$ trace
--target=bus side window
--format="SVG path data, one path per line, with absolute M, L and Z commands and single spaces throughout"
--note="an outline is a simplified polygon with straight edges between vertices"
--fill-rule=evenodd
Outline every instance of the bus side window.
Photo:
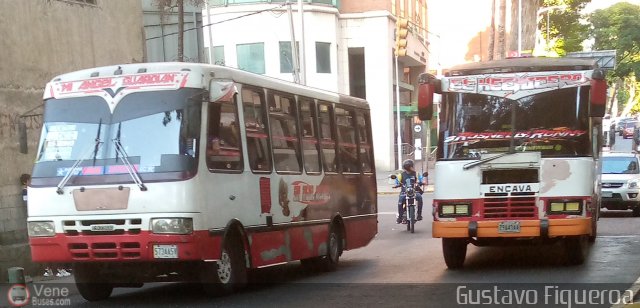
M 206 155 L 208 168 L 212 170 L 228 170 L 239 171 L 243 170 L 243 165 L 238 118 L 236 103 L 236 98 L 235 94 L 233 100 L 224 101 L 210 102 L 208 108 L 208 126 Z
M 295 100 L 292 96 L 288 96 L 277 93 L 269 92 L 269 120 L 271 135 L 275 172 L 294 172 L 299 173 L 302 169 L 301 163 L 300 142 L 297 127 L 297 121 Z
M 320 149 L 318 139 L 318 135 L 316 123 L 316 109 L 313 100 L 306 98 L 300 98 L 299 101 L 302 137 L 305 169 L 307 173 L 318 173 L 321 171 L 320 158 Z
M 358 161 L 357 144 L 355 136 L 354 113 L 352 111 L 341 108 L 336 108 L 335 111 L 336 125 L 338 137 L 338 154 L 340 158 L 341 171 L 348 173 L 360 173 L 360 166 Z
M 320 127 L 319 131 L 320 133 L 323 162 L 325 172 L 337 172 L 336 147 L 335 137 L 333 133 L 332 124 L 333 117 L 332 106 L 327 104 L 318 104 L 319 118 L 319 123 Z
M 370 136 L 370 121 L 369 112 L 359 111 L 357 115 L 357 124 L 359 144 L 359 157 L 361 164 L 363 172 L 368 173 L 373 172 L 372 153 L 372 144 Z
M 253 89 L 243 86 L 242 92 L 243 108 L 246 133 L 248 158 L 251 170 L 259 172 L 270 172 L 272 168 L 271 165 L 271 158 L 269 148 L 269 143 L 267 127 L 265 102 L 262 90 Z

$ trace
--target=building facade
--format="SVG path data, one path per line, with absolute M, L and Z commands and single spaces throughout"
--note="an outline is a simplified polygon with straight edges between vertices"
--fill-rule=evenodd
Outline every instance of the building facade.
M 300 78 L 306 85 L 367 99 L 371 107 L 371 115 L 375 124 L 373 128 L 375 157 L 378 171 L 390 171 L 397 167 L 396 149 L 395 94 L 396 84 L 394 59 L 395 31 L 397 18 L 407 18 L 410 22 L 407 51 L 407 55 L 399 58 L 401 127 L 402 143 L 413 144 L 424 136 L 414 132 L 414 126 L 423 124 L 414 120 L 417 91 L 417 76 L 425 71 L 427 63 L 427 8 L 424 0 L 304 0 L 304 41 L 297 2 L 292 4 L 290 17 L 286 3 L 274 0 L 210 0 L 209 12 L 203 11 L 203 22 L 213 26 L 203 28 L 205 45 L 212 48 L 213 62 L 289 81 L 294 81 L 295 60 L 291 42 L 295 40 L 301 69 Z M 412 151 L 410 147 L 405 147 L 408 155 Z M 209 40 L 209 27 L 211 31 L 211 40 Z M 294 30 L 291 34 L 291 20 Z
M 0 0 L 0 30 L 2 37 L 0 44 L 4 57 L 0 66 L 0 154 L 3 158 L 0 162 L 1 177 L 0 182 L 0 281 L 5 281 L 8 266 L 18 266 L 33 269 L 28 245 L 26 228 L 27 202 L 23 202 L 20 175 L 31 173 L 42 122 L 42 97 L 45 84 L 58 74 L 79 69 L 112 64 L 138 62 L 143 60 L 142 10 L 140 0 L 70 0 L 26 1 Z M 18 118 L 25 116 L 28 134 L 28 154 L 19 154 L 17 130 Z

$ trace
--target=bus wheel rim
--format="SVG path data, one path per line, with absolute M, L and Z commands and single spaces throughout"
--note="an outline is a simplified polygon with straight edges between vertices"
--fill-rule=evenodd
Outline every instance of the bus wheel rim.
M 228 284 L 231 279 L 232 268 L 231 264 L 231 260 L 229 255 L 226 250 L 223 250 L 220 261 L 217 261 L 217 271 L 218 277 L 221 283 L 226 284 L 227 282 Z

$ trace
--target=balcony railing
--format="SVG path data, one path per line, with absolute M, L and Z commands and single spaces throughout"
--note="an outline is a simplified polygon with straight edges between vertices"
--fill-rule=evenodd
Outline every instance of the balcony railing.
M 216 6 L 222 6 L 242 4 L 270 3 L 282 3 L 288 0 L 211 0 L 209 5 Z M 336 7 L 338 6 L 338 0 L 302 0 L 306 3 L 330 5 Z M 293 4 L 297 4 L 297 0 L 290 0 Z

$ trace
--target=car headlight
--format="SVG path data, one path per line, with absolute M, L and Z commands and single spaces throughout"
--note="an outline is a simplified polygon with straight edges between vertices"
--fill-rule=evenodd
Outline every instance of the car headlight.
M 151 229 L 153 233 L 160 234 L 189 234 L 193 232 L 193 222 L 191 218 L 156 218 L 151 220 Z
M 449 216 L 470 216 L 471 210 L 471 206 L 468 204 L 444 204 L 440 206 L 440 216 L 444 217 Z
M 55 227 L 53 221 L 33 221 L 28 223 L 28 235 L 31 237 L 50 237 L 55 235 Z
M 630 180 L 628 183 L 628 188 L 637 188 L 638 186 L 638 180 Z

